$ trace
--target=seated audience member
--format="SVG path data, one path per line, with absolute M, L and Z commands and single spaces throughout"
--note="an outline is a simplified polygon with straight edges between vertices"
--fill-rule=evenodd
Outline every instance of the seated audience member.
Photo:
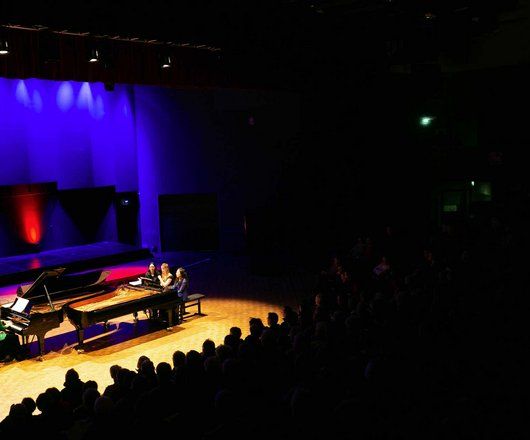
M 142 363 L 147 360 L 150 360 L 148 356 L 144 355 L 141 355 L 138 359 L 137 363 L 136 370 L 138 373 L 140 372 Z
M 215 348 L 216 350 L 216 346 L 213 340 L 209 339 L 207 339 L 203 342 L 202 347 L 202 351 L 201 355 L 204 361 L 208 358 L 216 355 Z
M 229 333 L 233 335 L 238 339 L 241 339 L 242 333 L 242 332 L 241 328 L 234 326 L 235 327 L 231 327 Z
M 83 387 L 84 383 L 80 380 L 78 372 L 72 368 L 66 372 L 65 377 L 64 387 L 61 391 L 61 397 L 64 403 L 68 405 L 69 408 L 73 409 L 80 405 L 82 400 Z
M 231 341 L 233 347 L 232 347 L 235 353 L 237 353 L 240 345 L 242 341 L 241 335 L 242 337 L 242 332 L 241 328 L 237 327 L 231 327 L 229 333 L 232 336 Z M 227 341 L 225 336 L 225 345 Z
M 107 386 L 104 391 L 103 395 L 107 396 L 116 401 L 115 396 L 119 389 L 119 385 L 118 381 L 119 371 L 123 368 L 120 366 L 115 364 L 110 367 L 110 375 L 113 381 L 113 383 Z M 141 363 L 139 360 L 139 366 Z M 147 358 L 144 355 L 143 357 Z M 143 363 L 143 358 L 142 361 Z

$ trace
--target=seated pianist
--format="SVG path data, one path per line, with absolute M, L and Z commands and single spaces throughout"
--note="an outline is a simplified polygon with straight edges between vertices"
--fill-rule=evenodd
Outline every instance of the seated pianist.
M 151 262 L 146 273 L 143 277 L 149 280 L 154 284 L 159 284 L 159 280 L 160 272 L 156 267 L 154 263 L 155 262 Z
M 168 263 L 162 263 L 161 268 L 161 272 L 159 276 L 158 274 L 158 279 L 161 287 L 165 289 L 169 287 L 173 282 L 173 274 L 170 272 Z
M 21 356 L 21 349 L 19 339 L 17 335 L 7 331 L 2 320 L 0 320 L 0 362 L 9 362 L 16 358 L 18 360 Z
M 176 319 L 177 323 L 181 317 L 183 317 L 185 310 L 184 302 L 188 299 L 189 282 L 189 278 L 187 273 L 185 269 L 181 267 L 177 269 L 176 274 L 176 279 L 174 284 L 169 287 L 169 289 L 174 290 L 180 298 L 182 302 L 180 303 L 179 308 Z
M 142 284 L 146 283 L 151 286 L 159 285 L 159 281 L 160 271 L 156 267 L 155 263 L 151 262 L 148 267 L 148 269 L 145 274 L 142 280 Z M 144 312 L 150 319 L 153 316 L 152 311 L 149 312 L 145 309 Z M 138 313 L 134 311 L 133 316 L 136 323 L 138 319 Z
M 177 268 L 176 275 L 176 279 L 174 284 L 170 288 L 176 291 L 178 295 L 183 301 L 187 301 L 189 286 L 189 280 L 188 275 L 184 268 Z

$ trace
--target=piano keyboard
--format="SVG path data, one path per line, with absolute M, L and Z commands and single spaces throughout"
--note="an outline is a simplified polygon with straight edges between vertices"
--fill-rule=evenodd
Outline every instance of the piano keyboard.
M 17 324 L 13 323 L 12 321 L 8 320 L 9 321 L 4 321 L 4 325 L 7 329 L 11 329 L 20 332 L 22 332 L 27 327 Z

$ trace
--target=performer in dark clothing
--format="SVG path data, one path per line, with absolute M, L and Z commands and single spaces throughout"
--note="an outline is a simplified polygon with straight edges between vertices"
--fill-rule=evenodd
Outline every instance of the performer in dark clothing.
M 10 362 L 15 358 L 19 358 L 20 354 L 20 343 L 17 335 L 7 331 L 1 319 L 0 321 L 0 362 Z
M 189 285 L 189 280 L 188 275 L 184 268 L 177 268 L 176 275 L 176 280 L 172 288 L 177 291 L 178 296 L 182 298 L 183 302 L 187 300 Z
M 180 321 L 183 316 L 185 311 L 184 306 L 184 302 L 188 299 L 189 281 L 188 274 L 184 268 L 181 267 L 176 270 L 176 279 L 175 283 L 171 287 L 171 289 L 175 290 L 180 298 L 182 302 L 179 304 L 177 317 L 177 321 Z
M 159 277 L 160 273 L 153 262 L 151 262 L 148 267 L 148 269 L 143 277 L 149 279 L 148 284 L 151 283 L 154 285 L 160 285 Z M 153 310 L 148 311 L 144 309 L 144 313 L 150 318 L 153 318 L 154 315 Z M 137 322 L 138 320 L 138 313 L 133 311 L 134 321 Z M 141 282 L 144 283 L 144 281 Z
M 160 275 L 160 271 L 158 270 L 153 262 L 151 262 L 146 273 L 144 277 L 147 278 L 154 283 L 158 283 L 159 285 L 159 280 L 158 276 Z

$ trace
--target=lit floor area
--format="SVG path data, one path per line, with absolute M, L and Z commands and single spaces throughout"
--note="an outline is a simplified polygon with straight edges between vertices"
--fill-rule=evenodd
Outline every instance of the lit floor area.
M 35 398 L 48 387 L 62 388 L 66 371 L 70 368 L 75 368 L 83 381 L 92 379 L 97 381 L 101 393 L 111 382 L 109 367 L 115 363 L 133 370 L 140 355 L 146 355 L 156 364 L 163 361 L 171 363 L 173 351 L 179 350 L 186 352 L 192 349 L 200 351 L 203 341 L 209 338 L 220 344 L 232 326 L 241 327 L 244 336 L 248 335 L 248 322 L 250 317 L 259 317 L 266 323 L 267 312 L 276 311 L 280 317 L 283 305 L 297 306 L 300 298 L 314 286 L 312 277 L 300 273 L 275 277 L 249 275 L 246 260 L 241 257 L 223 257 L 215 258 L 209 265 L 205 265 L 191 277 L 192 293 L 199 292 L 206 295 L 202 302 L 202 315 L 190 316 L 181 324 L 168 331 L 158 323 L 149 321 L 143 312 L 139 312 L 139 322 L 135 325 L 131 314 L 112 320 L 108 332 L 103 332 L 103 326 L 99 324 L 88 329 L 85 341 L 86 349 L 84 353 L 78 353 L 75 349 L 77 341 L 73 326 L 66 320 L 56 329 L 48 333 L 46 340 L 47 353 L 42 362 L 32 359 L 0 365 L 0 378 L 2 399 L 0 399 L 0 419 L 6 416 L 12 403 L 17 403 L 27 396 Z M 36 347 L 34 342 L 31 348 L 34 354 Z M 195 312 L 197 308 L 191 308 L 190 312 Z

